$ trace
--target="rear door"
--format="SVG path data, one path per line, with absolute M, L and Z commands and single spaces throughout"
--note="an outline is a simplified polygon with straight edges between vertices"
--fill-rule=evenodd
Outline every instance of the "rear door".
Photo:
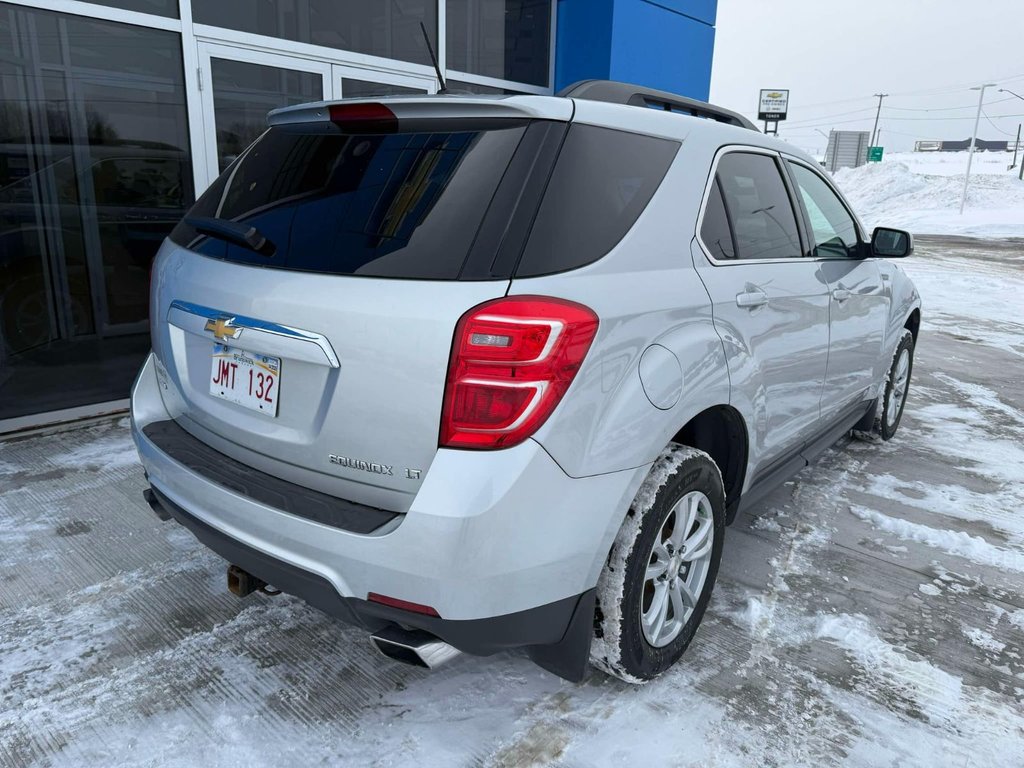
M 164 389 L 171 415 L 187 430 L 230 457 L 280 477 L 351 500 L 396 511 L 406 511 L 437 450 L 440 412 L 454 327 L 465 310 L 506 293 L 509 274 L 490 269 L 521 195 L 508 186 L 522 185 L 563 123 L 515 118 L 417 118 L 407 124 L 378 105 L 353 108 L 358 121 L 342 108 L 329 119 L 276 124 L 234 162 L 200 199 L 163 248 L 154 275 L 154 349 L 173 386 Z M 250 246 L 224 230 L 251 230 Z M 429 103 L 435 116 L 442 104 Z
M 776 154 L 751 148 L 729 149 L 719 155 L 707 193 L 694 250 L 694 262 L 711 298 L 715 325 L 724 341 L 729 363 L 733 403 L 749 418 L 751 479 L 772 469 L 772 464 L 800 447 L 818 427 L 820 395 L 825 376 L 828 347 L 829 286 L 817 263 L 806 257 L 793 200 Z
M 829 286 L 830 298 L 830 341 L 827 371 L 822 394 L 821 406 L 823 419 L 830 420 L 852 404 L 875 396 L 872 388 L 880 362 L 884 330 L 888 314 L 888 301 L 883 290 L 878 264 L 861 238 L 854 218 L 830 184 L 815 170 L 803 163 L 787 160 L 786 164 L 798 193 L 811 237 L 814 255 Z

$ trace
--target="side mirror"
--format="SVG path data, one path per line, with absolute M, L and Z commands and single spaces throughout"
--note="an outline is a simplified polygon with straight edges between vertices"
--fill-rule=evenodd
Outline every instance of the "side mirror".
M 876 227 L 873 233 L 871 243 L 873 256 L 888 258 L 902 258 L 912 255 L 914 251 L 913 235 L 907 231 L 883 227 Z

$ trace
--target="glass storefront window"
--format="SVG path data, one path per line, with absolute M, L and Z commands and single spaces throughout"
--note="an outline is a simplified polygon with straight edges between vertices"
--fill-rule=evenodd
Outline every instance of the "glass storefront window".
M 319 74 L 212 57 L 211 61 L 219 172 L 223 170 L 267 128 L 267 112 L 280 107 L 321 100 L 323 96 L 323 80 Z
M 148 291 L 150 262 L 163 239 L 194 199 L 180 39 L 179 34 L 0 3 L 0 164 L 0 418 L 126 397 L 130 383 L 148 348 Z
M 426 94 L 425 89 L 402 86 L 349 78 L 342 78 L 342 97 L 347 98 L 363 98 L 377 96 L 387 96 L 411 94 Z
M 430 59 L 420 26 L 423 22 L 436 52 L 437 46 L 437 0 L 391 0 L 375 2 L 359 2 L 332 0 L 278 0 L 274 2 L 248 2 L 244 0 L 193 0 L 193 15 L 195 22 L 273 37 L 428 65 Z
M 446 35 L 447 69 L 542 86 L 549 86 L 551 0 L 446 0 Z
M 179 18 L 178 0 L 89 0 L 92 2 L 111 7 L 127 10 L 153 14 L 170 18 Z
M 521 95 L 523 92 L 508 89 L 500 88 L 468 82 L 447 78 L 446 85 L 449 90 L 456 93 L 461 92 L 482 95 Z

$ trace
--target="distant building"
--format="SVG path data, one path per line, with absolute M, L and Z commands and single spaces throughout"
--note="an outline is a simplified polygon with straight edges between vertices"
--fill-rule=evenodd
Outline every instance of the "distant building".
M 967 151 L 971 143 L 971 138 L 961 140 L 923 140 L 915 142 L 915 151 L 937 151 L 950 152 Z M 983 151 L 1004 152 L 1010 149 L 1009 142 L 1005 140 L 989 141 L 977 139 L 975 143 L 975 151 Z

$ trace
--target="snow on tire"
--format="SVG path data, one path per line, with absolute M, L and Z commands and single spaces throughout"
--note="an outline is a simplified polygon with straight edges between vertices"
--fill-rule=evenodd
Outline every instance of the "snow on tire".
M 871 442 L 887 441 L 893 437 L 899 426 L 909 391 L 915 345 L 913 334 L 905 328 L 893 356 L 886 378 L 879 392 L 879 401 L 873 426 L 870 431 L 853 430 L 853 436 L 859 439 Z
M 719 468 L 705 452 L 673 443 L 658 457 L 636 496 L 614 542 L 597 586 L 597 607 L 590 663 L 602 671 L 631 683 L 644 683 L 665 671 L 679 659 L 692 640 L 708 604 L 720 562 L 725 526 L 725 496 Z

